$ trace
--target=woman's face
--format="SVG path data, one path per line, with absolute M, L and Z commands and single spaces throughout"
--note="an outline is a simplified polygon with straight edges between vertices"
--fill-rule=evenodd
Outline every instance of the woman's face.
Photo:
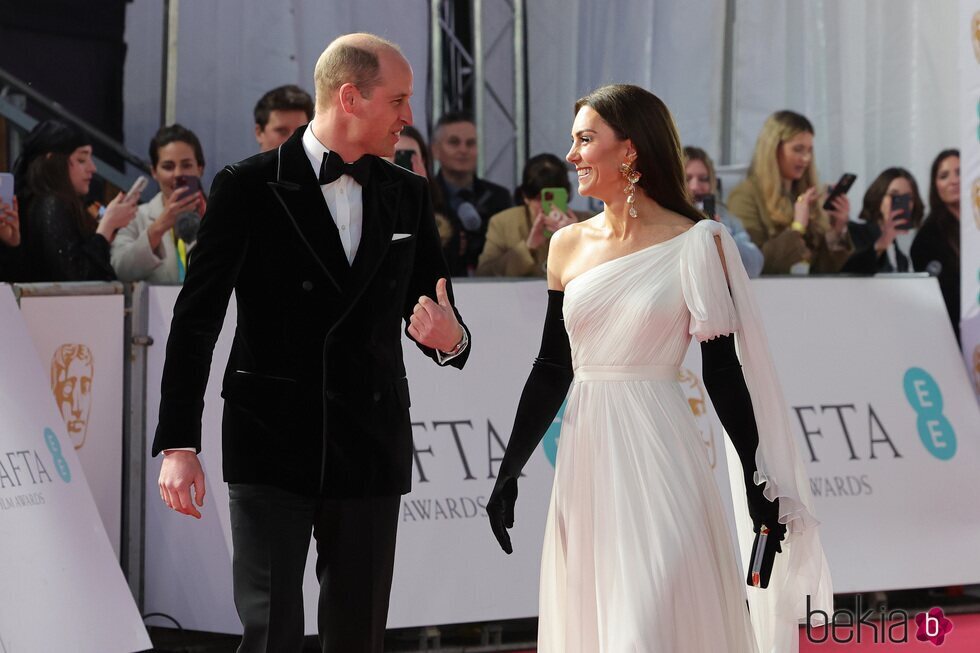
M 92 157 L 92 147 L 87 145 L 78 148 L 71 153 L 68 159 L 68 176 L 73 189 L 79 195 L 83 196 L 88 194 L 91 180 L 96 171 L 96 167 Z
M 704 162 L 700 160 L 690 160 L 685 166 L 685 176 L 687 188 L 692 198 L 696 199 L 712 193 L 708 168 Z
M 203 172 L 203 167 L 198 164 L 193 147 L 188 143 L 181 141 L 175 141 L 158 148 L 158 161 L 152 172 L 153 179 L 159 184 L 164 200 L 168 199 L 175 189 L 177 176 L 186 175 L 200 177 Z
M 623 191 L 625 183 L 620 167 L 627 159 L 628 154 L 632 152 L 632 144 L 628 139 L 620 140 L 611 128 L 593 108 L 584 105 L 578 112 L 573 123 L 572 134 L 573 144 L 565 159 L 574 165 L 578 176 L 579 187 L 577 192 L 584 197 L 594 197 L 608 203 L 612 199 L 618 196 L 624 198 Z
M 784 180 L 793 181 L 800 180 L 813 160 L 813 134 L 806 132 L 802 132 L 789 139 L 781 142 L 777 150 L 777 159 L 780 175 Z
M 935 182 L 938 193 L 941 201 L 948 206 L 953 205 L 958 205 L 960 198 L 960 160 L 958 156 L 953 155 L 947 157 L 941 162 L 937 171 Z
M 395 147 L 395 151 L 402 150 L 410 150 L 413 152 L 412 159 L 412 171 L 420 176 L 427 177 L 427 172 L 425 168 L 424 161 L 420 144 L 414 139 L 401 133 Z

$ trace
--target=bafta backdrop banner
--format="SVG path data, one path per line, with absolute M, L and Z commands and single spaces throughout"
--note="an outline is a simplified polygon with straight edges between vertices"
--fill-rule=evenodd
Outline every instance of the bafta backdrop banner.
M 25 297 L 21 300 L 21 310 L 36 351 L 49 380 L 49 392 L 55 399 L 71 444 L 84 470 L 104 526 L 118 558 L 120 549 L 123 452 L 123 387 L 124 299 L 122 295 L 101 296 Z
M 790 412 L 797 445 L 809 473 L 823 541 L 838 593 L 980 582 L 980 516 L 972 507 L 976 469 L 980 468 L 980 419 L 935 278 L 827 279 L 760 279 L 753 282 Z M 410 382 L 415 451 L 414 490 L 402 499 L 389 628 L 536 616 L 540 553 L 562 416 L 561 411 L 523 473 L 513 532 L 514 555 L 502 554 L 490 531 L 485 508 L 523 386 L 539 345 L 546 302 L 544 281 L 457 283 L 455 297 L 473 335 L 473 349 L 464 371 L 439 368 L 405 340 L 405 361 Z M 215 353 L 205 406 L 203 463 L 209 479 L 205 517 L 199 522 L 166 510 L 156 497 L 157 460 L 149 464 L 147 495 L 146 608 L 174 615 L 187 628 L 240 632 L 231 599 L 231 559 L 226 486 L 220 482 L 220 380 L 228 355 L 234 320 L 227 318 Z M 723 501 L 731 505 L 723 432 L 703 387 L 698 346 L 693 345 L 683 363 L 678 379 L 700 429 L 706 458 L 713 468 Z M 164 350 L 176 288 L 151 289 L 151 347 L 148 368 L 148 438 L 155 427 Z M 308 564 L 306 583 L 307 632 L 315 633 L 316 582 Z M 731 514 L 733 556 L 737 551 Z
M 152 647 L 102 523 L 74 445 L 75 435 L 52 394 L 50 359 L 40 361 L 10 287 L 0 284 L 0 362 L 0 498 L 0 578 L 4 587 L 0 594 L 0 651 L 76 651 L 80 653 L 127 653 Z M 65 366 L 71 371 L 73 358 Z
M 978 401 L 980 401 L 980 0 L 960 0 L 960 22 L 957 33 L 960 61 L 960 94 L 959 98 L 961 170 L 960 194 L 961 300 L 961 336 L 962 350 Z

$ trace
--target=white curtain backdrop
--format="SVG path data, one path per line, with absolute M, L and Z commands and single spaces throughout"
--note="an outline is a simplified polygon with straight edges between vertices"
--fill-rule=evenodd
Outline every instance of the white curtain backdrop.
M 940 149 L 956 144 L 957 112 L 956 2 L 950 0 L 734 0 L 732 164 L 747 164 L 762 121 L 773 111 L 787 107 L 809 116 L 816 129 L 816 160 L 823 179 L 832 183 L 844 170 L 859 174 L 850 196 L 855 217 L 865 187 L 885 166 L 909 167 L 925 192 L 929 162 Z M 527 6 L 529 105 L 529 155 L 547 151 L 562 155 L 568 150 L 573 101 L 601 84 L 629 81 L 651 89 L 672 108 L 683 142 L 703 146 L 720 164 L 724 43 L 726 0 L 612 0 L 608 3 L 529 0 Z M 200 135 L 207 160 L 206 181 L 223 165 L 255 153 L 251 108 L 263 92 L 282 83 L 296 83 L 312 92 L 312 67 L 325 44 L 341 33 L 358 30 L 374 31 L 401 44 L 416 74 L 414 110 L 424 128 L 429 26 L 427 0 L 274 0 L 212 0 L 208 2 L 183 1 L 180 5 L 177 119 Z M 145 156 L 149 140 L 159 124 L 163 0 L 135 0 L 128 7 L 126 36 L 129 47 L 124 76 L 126 146 Z M 512 75 L 510 56 L 487 59 L 487 76 L 502 82 Z M 491 159 L 499 152 L 494 140 L 513 136 L 491 132 L 503 123 L 488 114 L 487 153 Z M 503 0 L 484 0 L 486 16 L 495 17 Z M 497 172 L 510 179 L 511 173 L 498 161 Z
M 611 83 L 633 83 L 652 90 L 671 108 L 684 142 L 702 146 L 713 153 L 719 152 L 721 135 L 720 122 L 721 110 L 724 0 L 645 1 L 569 2 L 562 0 L 530 0 L 527 4 L 529 78 L 529 155 L 547 151 L 563 156 L 569 148 L 574 101 L 599 86 Z
M 335 37 L 348 32 L 370 31 L 400 44 L 415 73 L 415 97 L 411 104 L 424 134 L 425 128 L 428 40 L 428 0 L 273 0 L 183 0 L 179 6 L 177 120 L 200 137 L 207 162 L 204 181 L 208 183 L 223 166 L 259 152 L 254 137 L 253 106 L 266 90 L 292 82 L 313 94 L 313 67 L 322 50 Z M 124 133 L 127 147 L 148 159 L 148 143 L 160 124 L 163 0 L 134 0 L 127 8 L 126 37 L 128 48 L 124 77 Z
M 859 174 L 851 193 L 852 219 L 856 217 L 865 188 L 887 166 L 907 167 L 917 179 L 922 194 L 927 194 L 930 162 L 940 150 L 957 145 L 958 54 L 955 40 L 958 5 L 953 0 L 865 0 L 858 2 L 839 0 L 738 0 L 735 21 L 733 162 L 748 163 L 759 131 L 766 117 L 775 110 L 790 109 L 805 114 L 814 125 L 816 161 L 823 181 L 833 183 L 844 171 Z

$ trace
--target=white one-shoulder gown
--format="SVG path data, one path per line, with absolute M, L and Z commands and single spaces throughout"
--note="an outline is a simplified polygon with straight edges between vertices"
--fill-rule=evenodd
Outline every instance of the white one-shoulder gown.
M 575 373 L 563 419 L 542 557 L 538 650 L 542 653 L 785 653 L 796 650 L 797 622 L 808 591 L 814 606 L 831 606 L 830 580 L 813 517 L 808 485 L 785 418 L 785 408 L 735 243 L 719 223 L 702 221 L 680 236 L 596 266 L 567 283 L 563 311 Z M 758 482 L 767 482 L 766 495 L 780 497 L 780 519 L 790 530 L 767 590 L 747 588 L 738 566 L 722 502 L 695 422 L 676 376 L 693 334 L 700 340 L 735 332 L 747 385 L 753 398 L 760 435 Z M 741 548 L 753 540 L 743 492 L 733 483 Z M 731 287 L 727 284 L 714 236 L 722 241 Z

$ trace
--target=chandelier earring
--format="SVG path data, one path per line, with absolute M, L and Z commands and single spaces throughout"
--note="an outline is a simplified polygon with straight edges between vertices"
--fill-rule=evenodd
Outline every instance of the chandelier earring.
M 620 171 L 626 180 L 627 184 L 624 189 L 628 206 L 628 213 L 631 218 L 637 218 L 638 216 L 635 206 L 635 184 L 641 179 L 641 173 L 633 168 L 632 163 L 635 159 L 635 155 L 620 165 Z

